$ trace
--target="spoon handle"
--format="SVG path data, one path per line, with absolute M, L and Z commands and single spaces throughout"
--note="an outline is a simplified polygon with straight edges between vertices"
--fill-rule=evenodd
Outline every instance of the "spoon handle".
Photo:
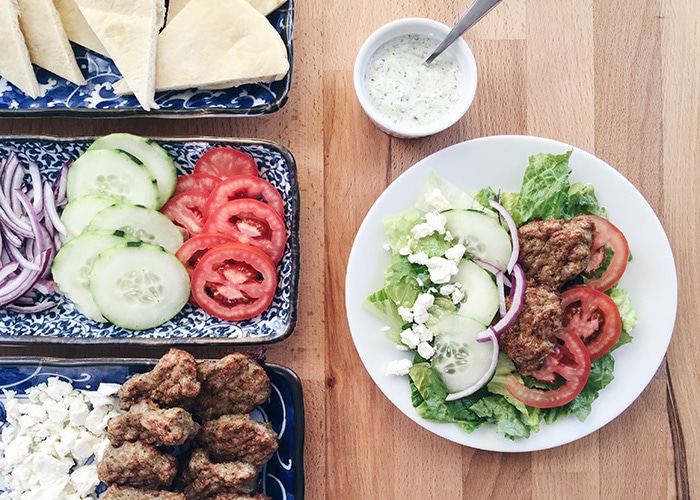
M 466 31 L 479 21 L 482 18 L 502 0 L 474 0 L 451 31 L 435 50 L 427 59 L 424 64 L 427 66 L 449 46 Z

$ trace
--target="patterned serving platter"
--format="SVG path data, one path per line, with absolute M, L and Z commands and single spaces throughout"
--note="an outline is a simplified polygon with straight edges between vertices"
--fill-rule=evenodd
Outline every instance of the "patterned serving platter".
M 224 89 L 211 90 L 193 89 L 157 93 L 155 97 L 160 110 L 144 111 L 134 96 L 118 96 L 111 86 L 122 78 L 112 60 L 76 44 L 72 44 L 77 62 L 87 81 L 87 85 L 79 86 L 41 68 L 34 66 L 42 95 L 36 99 L 30 98 L 0 75 L 0 116 L 16 117 L 57 115 L 90 117 L 107 116 L 121 117 L 134 115 L 168 117 L 229 116 L 263 115 L 277 111 L 286 103 L 291 84 L 292 66 L 292 39 L 294 19 L 294 0 L 288 1 L 266 17 L 279 33 L 287 49 L 290 69 L 282 80 L 270 83 L 250 84 Z
M 271 305 L 266 311 L 249 320 L 230 322 L 214 318 L 199 308 L 188 304 L 175 318 L 158 327 L 138 332 L 130 331 L 112 325 L 89 320 L 73 307 L 72 302 L 56 292 L 45 298 L 55 303 L 54 307 L 42 313 L 26 314 L 0 309 L 0 342 L 23 343 L 35 342 L 52 343 L 104 343 L 113 342 L 156 345 L 225 343 L 232 344 L 264 344 L 276 342 L 285 338 L 294 330 L 297 317 L 299 266 L 299 194 L 295 159 L 287 149 L 273 142 L 254 139 L 184 138 L 180 139 L 156 139 L 168 152 L 176 163 L 179 174 L 191 173 L 197 159 L 208 149 L 220 146 L 231 146 L 250 154 L 256 161 L 260 175 L 276 187 L 285 202 L 285 220 L 287 228 L 287 240 L 283 256 L 278 265 L 278 286 Z M 36 162 L 45 178 L 54 183 L 59 171 L 65 163 L 75 159 L 93 143 L 94 137 L 69 138 L 0 136 L 0 161 L 7 157 L 10 151 L 15 151 L 23 163 L 30 161 Z
M 259 421 L 270 422 L 279 438 L 279 449 L 262 470 L 261 477 L 263 492 L 275 500 L 304 500 L 304 479 L 303 450 L 305 419 L 301 384 L 295 373 L 287 368 L 269 363 L 266 367 L 272 386 L 270 398 L 251 413 L 251 418 Z M 48 378 L 57 377 L 72 384 L 74 388 L 82 390 L 94 390 L 102 383 L 122 383 L 135 374 L 150 370 L 158 360 L 115 359 L 70 361 L 72 360 L 21 358 L 7 358 L 0 362 L 0 389 L 16 391 L 19 397 L 32 387 L 45 382 Z M 7 399 L 0 392 L 0 430 L 7 424 L 4 403 Z M 6 491 L 0 477 L 0 495 Z M 105 490 L 105 485 L 98 486 L 98 492 Z

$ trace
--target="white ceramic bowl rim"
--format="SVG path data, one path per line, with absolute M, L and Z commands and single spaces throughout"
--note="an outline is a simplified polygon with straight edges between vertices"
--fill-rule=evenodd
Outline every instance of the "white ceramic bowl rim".
M 405 126 L 394 123 L 374 107 L 367 96 L 365 86 L 365 69 L 371 58 L 378 48 L 386 42 L 399 36 L 407 34 L 421 34 L 440 39 L 448 33 L 451 28 L 437 21 L 425 18 L 412 17 L 395 20 L 381 27 L 371 34 L 359 50 L 354 67 L 354 84 L 356 93 L 361 105 L 368 116 L 379 128 L 392 135 L 408 138 L 428 136 L 442 131 L 456 123 L 466 112 L 471 105 L 476 92 L 477 82 L 477 69 L 475 60 L 472 52 L 465 40 L 461 37 L 446 50 L 452 53 L 461 66 L 463 79 L 460 100 L 456 106 L 442 118 L 430 124 Z

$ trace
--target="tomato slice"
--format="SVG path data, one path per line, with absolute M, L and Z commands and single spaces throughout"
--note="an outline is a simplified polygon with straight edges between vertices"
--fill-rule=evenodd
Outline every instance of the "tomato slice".
M 564 291 L 561 295 L 561 304 L 564 311 L 564 324 L 571 333 L 581 338 L 588 349 L 591 361 L 598 359 L 615 345 L 620 337 L 622 326 L 620 314 L 616 304 L 609 296 L 604 293 L 585 286 L 580 286 Z
M 200 233 L 186 240 L 177 251 L 174 255 L 183 263 L 191 278 L 197 263 L 206 252 L 219 245 L 227 243 L 237 243 L 237 240 L 229 236 L 219 233 Z
M 231 236 L 241 243 L 249 244 L 263 250 L 276 264 L 281 259 L 286 241 L 286 229 L 284 221 L 280 215 L 269 205 L 258 200 L 242 198 L 226 202 L 210 214 L 203 227 L 203 232 L 219 232 Z
M 604 292 L 609 289 L 620 280 L 626 268 L 629 257 L 629 246 L 625 236 L 616 226 L 606 219 L 595 215 L 589 215 L 595 224 L 596 229 L 591 250 L 590 264 L 586 272 L 592 272 L 600 266 L 605 258 L 605 249 L 608 244 L 613 251 L 613 256 L 606 270 L 600 278 L 586 282 L 588 287 Z
M 173 195 L 175 195 L 185 191 L 201 191 L 209 193 L 213 190 L 216 185 L 221 182 L 221 178 L 208 174 L 200 173 L 196 174 L 189 174 L 178 176 L 175 189 Z
M 202 155 L 196 163 L 193 170 L 194 174 L 203 173 L 215 176 L 222 179 L 241 174 L 252 175 L 258 175 L 258 170 L 254 159 L 249 154 L 230 147 L 218 147 L 209 150 Z
M 554 335 L 556 346 L 546 359 L 543 365 L 532 377 L 546 383 L 556 383 L 560 377 L 564 382 L 559 386 L 550 390 L 545 390 L 526 387 L 515 374 L 510 374 L 506 379 L 504 386 L 512 396 L 527 405 L 539 408 L 551 408 L 561 406 L 570 402 L 580 393 L 587 381 L 591 367 L 590 356 L 582 340 L 565 329 L 560 329 Z
M 281 196 L 277 190 L 270 182 L 257 176 L 247 175 L 236 175 L 223 180 L 212 190 L 205 206 L 205 217 L 207 217 L 217 208 L 224 203 L 235 199 L 244 198 L 256 199 L 270 205 L 280 216 L 284 217 L 284 202 Z
M 265 253 L 253 246 L 237 243 L 227 243 L 213 247 L 203 255 L 194 269 L 191 285 L 193 299 L 200 307 L 210 314 L 224 320 L 237 321 L 254 317 L 264 311 L 272 302 L 277 285 L 277 278 L 275 265 Z
M 161 212 L 167 216 L 173 223 L 187 230 L 190 236 L 201 232 L 204 221 L 204 208 L 208 195 L 205 191 L 186 191 L 172 197 L 161 209 Z

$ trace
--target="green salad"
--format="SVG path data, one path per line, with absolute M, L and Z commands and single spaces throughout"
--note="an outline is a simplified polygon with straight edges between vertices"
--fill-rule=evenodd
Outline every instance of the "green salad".
M 581 421 L 587 418 L 600 391 L 612 382 L 615 362 L 610 352 L 632 340 L 630 333 L 638 321 L 627 292 L 616 284 L 630 258 L 627 246 L 623 252 L 617 242 L 625 238 L 607 219 L 591 185 L 570 180 L 570 152 L 560 155 L 541 153 L 530 157 L 519 192 L 500 192 L 497 185 L 470 193 L 431 172 L 414 207 L 402 214 L 386 218 L 384 225 L 391 262 L 385 273 L 384 287 L 368 297 L 364 305 L 387 324 L 384 334 L 401 351 L 411 351 L 412 360 L 398 359 L 387 368 L 388 376 L 407 376 L 413 405 L 422 419 L 456 424 L 468 433 L 486 424 L 494 424 L 498 432 L 511 439 L 528 437 L 543 424 L 571 414 Z M 593 248 L 598 244 L 599 265 L 555 292 L 565 298 L 571 289 L 582 294 L 561 303 L 567 326 L 550 338 L 554 347 L 535 374 L 520 375 L 514 362 L 499 345 L 499 335 L 513 326 L 527 298 L 525 275 L 518 258 L 518 228 L 533 221 L 561 220 L 566 222 L 584 213 L 597 222 Z M 615 305 L 607 308 L 596 301 L 596 321 L 583 316 L 581 305 L 591 297 Z M 618 328 L 613 337 L 606 334 L 608 344 L 601 348 L 603 325 L 613 329 Z M 592 333 L 583 331 L 592 324 L 600 329 Z

